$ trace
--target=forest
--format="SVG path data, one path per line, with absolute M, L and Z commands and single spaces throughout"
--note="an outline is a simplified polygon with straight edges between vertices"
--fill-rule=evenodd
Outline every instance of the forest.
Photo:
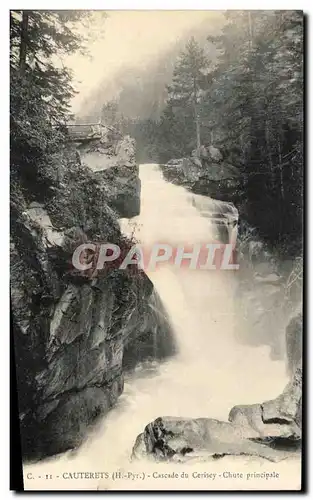
M 101 103 L 101 91 L 98 96 L 103 121 L 134 137 L 137 143 L 137 157 L 139 162 L 164 163 L 171 159 L 189 156 L 195 148 L 212 144 L 223 152 L 240 172 L 240 211 L 243 218 L 254 227 L 267 242 L 289 256 L 298 256 L 302 249 L 303 169 L 303 14 L 299 11 L 226 11 L 223 27 L 197 39 L 191 36 L 182 50 L 172 49 L 156 65 L 143 80 L 145 88 L 139 88 L 145 106 L 135 116 L 122 112 L 126 102 L 134 100 L 135 85 L 125 90 L 115 99 Z M 71 53 L 84 49 L 84 37 L 75 27 L 88 19 L 89 12 L 63 11 L 11 11 L 11 176 L 13 188 L 15 179 L 22 180 L 23 187 L 36 184 L 39 198 L 51 195 L 53 163 L 57 162 L 60 145 L 64 143 L 64 123 L 70 119 L 70 102 L 75 92 L 70 71 L 65 67 L 55 64 L 54 53 Z M 157 99 L 152 100 L 149 93 L 153 81 Z
M 62 58 L 67 55 L 85 51 L 86 42 L 90 32 L 88 23 L 92 14 L 88 11 L 43 11 L 23 11 L 11 10 L 10 15 L 10 161 L 11 183 L 11 200 L 18 202 L 24 196 L 29 202 L 34 198 L 47 202 L 53 195 L 53 188 L 57 181 L 57 173 L 60 156 L 66 142 L 66 123 L 73 118 L 71 111 L 71 101 L 76 92 L 73 83 L 73 75 L 70 69 L 63 64 Z M 86 37 L 81 30 L 85 25 Z M 100 14 L 105 19 L 105 13 Z
M 156 119 L 154 109 L 148 118 L 124 116 L 121 98 L 105 103 L 102 110 L 103 119 L 113 122 L 136 138 L 139 161 L 161 163 L 191 155 L 192 151 L 202 145 L 207 146 L 211 144 L 220 149 L 240 172 L 240 212 L 242 217 L 258 231 L 261 237 L 283 254 L 290 256 L 300 255 L 302 247 L 303 165 L 303 13 L 299 11 L 226 11 L 225 23 L 220 33 L 213 35 L 207 35 L 205 45 L 192 36 L 174 62 L 171 78 L 166 86 L 162 109 Z
M 137 42 L 140 66 L 134 65 L 132 45 L 125 65 L 114 52 L 124 25 L 120 19 L 107 38 L 107 59 L 103 56 L 105 43 L 100 40 L 102 60 L 92 63 L 102 80 L 97 88 L 89 87 L 80 109 L 73 111 L 73 100 L 77 94 L 75 66 L 65 64 L 68 56 L 87 57 L 91 39 L 97 36 L 93 11 L 15 10 L 10 12 L 10 149 L 11 194 L 10 283 L 13 360 L 15 367 L 23 461 L 35 478 L 35 467 L 48 457 L 58 455 L 57 466 L 68 470 L 68 450 L 74 450 L 75 467 L 94 467 L 99 461 L 128 470 L 133 460 L 155 455 L 157 461 L 196 458 L 195 466 L 207 459 L 236 455 L 254 456 L 275 462 L 300 453 L 302 402 L 303 148 L 303 13 L 299 11 L 219 11 L 215 18 L 206 12 L 200 24 L 189 25 L 160 49 L 158 31 L 151 52 L 145 60 Z M 239 263 L 238 272 L 219 273 L 179 267 L 150 275 L 148 271 L 95 267 L 97 250 L 103 242 L 115 245 L 125 253 L 138 242 L 147 249 L 161 242 L 192 244 L 210 240 L 234 244 Z M 84 244 L 94 244 L 94 256 L 79 254 L 89 267 L 78 273 L 72 255 Z M 98 24 L 104 37 L 113 12 L 97 11 Z M 110 46 L 117 71 L 109 75 Z M 138 20 L 138 32 L 150 30 L 151 25 Z M 96 489 L 115 489 L 111 483 L 96 483 Z M 227 199 L 219 185 L 221 178 L 227 185 Z M 127 29 L 132 36 L 134 30 L 125 12 Z M 106 417 L 105 428 L 91 427 Z M 176 166 L 181 166 L 182 178 L 175 178 Z M 215 181 L 216 197 L 209 190 Z M 196 418 L 184 419 L 189 410 Z M 222 177 L 227 169 L 234 178 Z M 116 404 L 124 390 L 124 400 Z M 166 176 L 172 170 L 173 180 Z

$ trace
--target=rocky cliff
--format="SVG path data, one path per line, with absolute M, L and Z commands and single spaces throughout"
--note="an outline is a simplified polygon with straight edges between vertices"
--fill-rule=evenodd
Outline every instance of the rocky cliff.
M 150 356 L 162 357 L 172 353 L 174 348 L 169 321 L 149 278 L 141 271 L 113 269 L 100 271 L 81 272 L 74 268 L 71 261 L 74 249 L 82 243 L 114 243 L 126 250 L 134 243 L 121 234 L 118 222 L 118 217 L 132 217 L 140 212 L 140 186 L 137 167 L 134 162 L 131 148 L 123 147 L 131 141 L 122 139 L 116 144 L 124 154 L 102 154 L 101 158 L 106 167 L 102 172 L 82 163 L 75 147 L 65 147 L 60 153 L 58 169 L 45 168 L 41 172 L 47 191 L 39 197 L 28 182 L 27 188 L 17 179 L 12 179 L 11 208 L 11 291 L 12 317 L 18 386 L 19 406 L 23 455 L 25 459 L 42 457 L 76 447 L 85 438 L 88 428 L 98 416 L 103 415 L 112 407 L 123 390 L 123 370 Z

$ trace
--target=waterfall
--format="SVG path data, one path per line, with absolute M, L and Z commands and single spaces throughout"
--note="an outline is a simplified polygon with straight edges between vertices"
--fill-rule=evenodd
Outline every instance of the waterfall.
M 269 346 L 252 347 L 238 344 L 234 330 L 234 318 L 237 313 L 236 302 L 236 280 L 232 272 L 195 270 L 174 268 L 170 263 L 148 273 L 172 322 L 178 346 L 177 354 L 161 363 L 153 362 L 139 366 L 126 378 L 124 391 L 117 404 L 92 432 L 86 441 L 77 452 L 65 454 L 55 460 L 25 467 L 25 474 L 30 471 L 33 475 L 47 472 L 61 475 L 62 471 L 124 471 L 166 470 L 166 465 L 135 464 L 130 462 L 131 450 L 137 435 L 142 432 L 146 424 L 161 415 L 169 415 L 187 417 L 209 417 L 227 420 L 230 408 L 237 404 L 248 404 L 271 399 L 281 393 L 287 380 L 284 361 L 270 359 Z M 125 232 L 135 230 L 137 239 L 144 245 L 165 241 L 174 244 L 211 240 L 213 236 L 213 226 L 204 209 L 197 208 L 198 199 L 182 187 L 173 185 L 165 181 L 158 165 L 140 165 L 142 187 L 141 214 L 130 222 L 125 220 L 121 224 Z M 194 482 L 179 482 L 127 480 L 116 482 L 111 477 L 103 480 L 55 480 L 54 485 L 59 488 L 120 489 L 212 488 L 212 483 Z M 239 457 L 227 457 L 213 466 L 225 470 L 241 470 L 247 466 L 246 459 Z M 292 466 L 277 464 L 274 469 L 285 471 L 287 480 Z M 254 463 L 255 470 L 263 465 L 258 457 Z M 196 470 L 206 470 L 204 465 L 196 465 Z M 46 486 L 44 482 L 37 481 L 38 488 Z M 33 487 L 32 482 L 26 480 L 26 487 Z M 221 204 L 214 206 L 214 212 L 220 210 Z M 235 487 L 230 481 L 227 487 Z M 234 217 L 237 213 L 230 207 Z

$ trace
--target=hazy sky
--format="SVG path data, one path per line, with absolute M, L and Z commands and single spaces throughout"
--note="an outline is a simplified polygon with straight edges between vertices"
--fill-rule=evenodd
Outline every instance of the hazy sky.
M 75 86 L 79 93 L 73 100 L 73 111 L 77 112 L 82 102 L 92 90 L 96 88 L 100 82 L 105 80 L 109 81 L 124 65 L 138 65 L 145 64 L 145 60 L 149 59 L 164 50 L 187 30 L 207 19 L 213 23 L 218 21 L 221 17 L 221 13 L 216 11 L 109 11 L 107 20 L 101 19 L 99 13 L 94 12 L 94 41 L 89 43 L 88 48 L 93 59 L 77 55 L 69 57 L 65 62 L 74 70 L 75 80 Z

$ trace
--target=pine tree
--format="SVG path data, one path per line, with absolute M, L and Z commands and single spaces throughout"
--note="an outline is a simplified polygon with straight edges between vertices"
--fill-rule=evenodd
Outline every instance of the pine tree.
M 70 116 L 70 101 L 74 94 L 71 72 L 65 67 L 58 63 L 60 56 L 83 49 L 84 39 L 75 29 L 76 25 L 84 18 L 89 16 L 88 12 L 74 11 L 45 11 L 10 11 L 10 65 L 11 103 L 10 107 L 11 123 L 11 173 L 13 177 L 17 175 L 27 183 L 38 184 L 38 189 L 45 192 L 39 181 L 43 177 L 41 168 L 47 168 L 64 139 L 64 124 Z
M 302 125 L 303 77 L 302 73 L 303 13 L 294 11 L 249 12 L 228 12 L 227 22 L 221 35 L 211 40 L 215 42 L 220 54 L 209 88 L 202 104 L 204 120 L 210 119 L 210 124 L 219 140 L 219 146 L 228 151 L 236 166 L 240 167 L 245 190 L 242 200 L 241 214 L 249 220 L 270 243 L 284 246 L 287 252 L 298 252 L 301 245 L 302 179 Z
M 201 129 L 200 125 L 201 119 L 199 102 L 200 104 L 201 93 L 205 87 L 206 80 L 205 73 L 208 63 L 203 50 L 198 44 L 192 36 L 185 49 L 181 54 L 174 69 L 172 82 L 168 89 L 168 98 L 167 105 L 168 109 L 172 110 L 178 121 L 184 126 L 189 123 L 193 123 L 194 129 L 194 140 L 187 142 L 199 149 L 201 144 Z

